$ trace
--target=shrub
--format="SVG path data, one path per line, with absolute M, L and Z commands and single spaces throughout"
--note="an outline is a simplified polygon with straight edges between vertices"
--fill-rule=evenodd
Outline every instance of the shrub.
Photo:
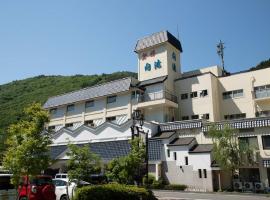
M 164 189 L 169 190 L 182 190 L 182 191 L 186 189 L 188 187 L 186 185 L 178 184 L 169 184 L 171 185 L 166 185 L 165 184 Z
M 74 200 L 141 200 L 139 199 L 146 200 L 156 200 L 156 199 L 151 191 L 147 190 L 144 188 L 140 188 L 135 186 L 131 186 L 116 184 L 108 184 L 104 185 L 97 185 L 80 188 L 76 191 L 76 194 Z
M 155 180 L 155 176 L 152 174 L 148 174 L 148 184 L 147 181 L 146 176 L 143 177 L 143 185 L 148 185 L 146 184 L 151 185 L 152 185 Z

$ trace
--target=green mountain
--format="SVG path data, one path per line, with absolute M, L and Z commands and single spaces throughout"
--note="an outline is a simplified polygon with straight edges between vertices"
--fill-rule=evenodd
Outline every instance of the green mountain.
M 43 105 L 49 97 L 80 89 L 102 83 L 130 76 L 133 77 L 137 77 L 137 74 L 132 72 L 122 71 L 124 72 L 116 72 L 111 74 L 91 75 L 85 75 L 63 76 L 46 76 L 42 75 L 35 77 L 22 80 L 14 81 L 4 85 L 0 85 L 0 133 L 3 133 L 9 125 L 17 121 L 22 115 L 23 108 L 27 106 L 33 102 L 39 102 Z

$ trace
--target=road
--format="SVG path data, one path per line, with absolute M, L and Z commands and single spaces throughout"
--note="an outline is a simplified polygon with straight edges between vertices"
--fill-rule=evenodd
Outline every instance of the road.
M 188 192 L 168 191 L 159 191 L 155 190 L 157 191 L 153 191 L 156 197 L 160 200 L 270 200 L 270 198 L 263 195 L 249 194 L 236 194 L 216 193 L 192 193 Z

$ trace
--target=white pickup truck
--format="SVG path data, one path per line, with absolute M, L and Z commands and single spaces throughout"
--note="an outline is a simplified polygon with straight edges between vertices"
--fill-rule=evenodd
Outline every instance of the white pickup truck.
M 13 185 L 11 184 L 10 180 L 12 176 L 11 174 L 0 174 L 0 199 L 3 200 L 12 200 L 16 199 L 17 192 Z

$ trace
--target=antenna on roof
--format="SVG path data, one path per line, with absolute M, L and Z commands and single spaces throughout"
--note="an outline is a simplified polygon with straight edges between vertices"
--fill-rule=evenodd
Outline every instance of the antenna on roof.
M 179 32 L 178 23 L 177 26 L 177 38 L 179 41 Z
M 222 63 L 223 72 L 225 72 L 224 61 L 224 51 L 225 47 L 223 42 L 220 40 L 220 41 L 217 45 L 217 53 L 221 59 Z

